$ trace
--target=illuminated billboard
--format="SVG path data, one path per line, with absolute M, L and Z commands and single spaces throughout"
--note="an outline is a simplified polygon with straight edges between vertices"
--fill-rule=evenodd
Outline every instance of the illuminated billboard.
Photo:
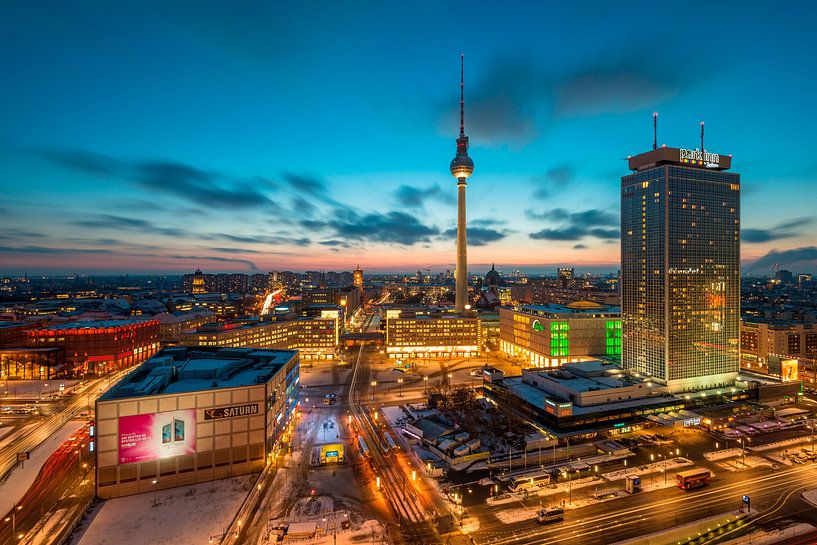
M 183 410 L 119 417 L 119 463 L 123 464 L 148 461 L 188 454 L 194 454 L 196 450 L 196 409 Z

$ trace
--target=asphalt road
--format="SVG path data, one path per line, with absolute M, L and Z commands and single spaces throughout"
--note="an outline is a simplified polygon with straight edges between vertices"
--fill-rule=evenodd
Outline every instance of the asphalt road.
M 648 493 L 639 494 L 578 509 L 567 509 L 564 522 L 540 525 L 531 519 L 506 525 L 497 519 L 489 506 L 474 506 L 468 510 L 481 518 L 481 528 L 473 536 L 478 544 L 533 544 L 556 543 L 585 544 L 608 544 L 636 537 L 739 508 L 743 494 L 751 495 L 752 507 L 762 515 L 754 525 L 770 523 L 781 517 L 790 517 L 807 522 L 817 523 L 817 514 L 798 496 L 801 490 L 814 487 L 817 482 L 817 466 L 809 465 L 773 471 L 767 469 L 730 473 L 721 471 L 710 486 L 696 491 L 684 491 L 675 487 Z
M 5 514 L 0 526 L 0 544 L 27 543 L 27 536 L 31 537 L 45 523 L 47 518 L 57 511 L 72 512 L 88 503 L 93 495 L 93 485 L 88 475 L 93 475 L 93 453 L 88 452 L 87 448 L 78 452 L 78 446 L 88 442 L 88 429 L 85 425 L 72 438 L 65 442 L 51 455 L 43 466 L 33 484 L 11 512 Z M 58 530 L 50 527 L 49 532 Z

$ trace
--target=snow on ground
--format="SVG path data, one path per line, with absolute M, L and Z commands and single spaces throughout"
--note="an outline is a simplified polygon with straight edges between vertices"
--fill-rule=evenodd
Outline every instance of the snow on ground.
M 709 461 L 715 461 L 740 456 L 744 453 L 743 449 L 739 448 L 733 448 L 729 449 L 725 449 L 707 452 L 702 455 Z
M 783 448 L 801 443 L 807 442 L 811 441 L 809 437 L 796 437 L 791 439 L 755 446 L 749 446 L 748 449 L 754 451 L 764 451 Z
M 42 525 L 39 524 L 30 530 L 20 542 L 33 545 L 49 545 L 53 540 L 53 534 L 62 530 L 68 516 L 75 511 L 63 508 L 51 513 Z
M 807 533 L 815 529 L 813 525 L 805 523 L 799 523 L 780 529 L 755 531 L 748 535 L 725 542 L 722 545 L 770 545 L 795 536 Z
M 331 531 L 323 535 L 304 541 L 311 545 L 328 545 L 332 544 L 343 545 L 359 545 L 363 543 L 370 544 L 368 543 L 381 544 L 389 541 L 386 533 L 386 529 L 378 522 L 374 520 L 368 520 L 363 523 L 359 529 L 345 530 L 339 530 L 335 537 Z
M 677 457 L 665 462 L 663 461 L 654 462 L 650 464 L 639 466 L 634 466 L 619 470 L 602 474 L 602 477 L 610 481 L 623 479 L 630 475 L 645 475 L 649 473 L 659 473 L 663 470 L 669 471 L 681 467 L 693 465 L 692 461 L 681 457 Z M 642 477 L 642 482 L 645 480 Z
M 0 426 L 0 440 L 6 435 L 14 429 L 13 426 Z M 1 443 L 2 445 L 2 441 L 0 441 L 0 445 Z
M 4 445 L 9 444 L 17 439 L 27 432 L 32 428 L 38 424 L 32 423 L 24 426 L 13 433 L 5 437 L 0 441 L 0 445 Z M 6 435 L 13 428 L 9 427 L 6 432 Z
M 817 507 L 817 489 L 812 489 L 801 492 L 801 496 L 805 501 L 814 506 Z
M 744 461 L 743 457 L 719 463 L 718 466 L 733 472 L 761 467 L 772 467 L 772 462 L 762 457 L 751 456 L 747 456 Z
M 15 380 L 2 382 L 5 387 L 0 391 L 0 394 L 6 394 L 2 399 L 7 400 L 22 398 L 25 399 L 37 398 L 41 395 L 45 397 L 51 394 L 55 395 L 59 395 L 61 385 L 63 389 L 62 394 L 68 393 L 79 381 L 73 380 L 61 380 L 57 379 L 52 381 L 30 380 Z
M 86 422 L 82 420 L 73 420 L 68 422 L 50 437 L 31 452 L 30 459 L 21 464 L 17 465 L 0 485 L 0 513 L 4 514 L 11 510 L 15 504 L 21 499 L 32 484 L 43 465 L 53 452 Z M 24 429 L 37 424 L 31 424 Z
M 147 493 L 107 500 L 103 504 L 87 526 L 83 526 L 77 545 L 152 545 L 170 543 L 174 545 L 198 545 L 209 542 L 210 537 L 217 541 L 239 508 L 257 476 L 246 475 L 237 477 L 158 491 L 156 495 L 158 505 L 153 506 L 153 493 Z

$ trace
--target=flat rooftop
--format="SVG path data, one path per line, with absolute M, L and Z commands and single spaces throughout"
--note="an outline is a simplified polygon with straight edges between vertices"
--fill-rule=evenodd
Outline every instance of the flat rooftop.
M 155 395 L 174 394 L 257 385 L 268 381 L 299 353 L 295 350 L 200 347 L 175 347 L 164 349 L 145 362 L 100 397 L 100 401 L 106 401 Z
M 514 310 L 538 316 L 560 318 L 566 315 L 591 316 L 594 315 L 620 315 L 620 307 L 595 303 L 591 305 L 584 305 L 572 304 L 568 305 L 556 304 L 533 304 L 521 306 Z
M 628 158 L 629 170 L 639 171 L 663 165 L 672 165 L 720 171 L 727 170 L 731 167 L 732 156 L 694 149 L 686 149 L 663 146 Z
M 590 415 L 597 413 L 658 405 L 670 402 L 678 402 L 678 399 L 670 395 L 659 395 L 655 396 L 586 406 L 572 405 L 572 416 Z M 557 404 L 569 401 L 552 395 L 537 387 L 522 382 L 522 377 L 504 378 L 502 386 L 525 402 L 540 409 L 544 409 L 545 399 Z
M 56 331 L 79 330 L 85 330 L 111 328 L 141 324 L 154 320 L 150 319 L 141 318 L 139 319 L 121 319 L 101 320 L 79 321 L 47 326 L 43 329 Z

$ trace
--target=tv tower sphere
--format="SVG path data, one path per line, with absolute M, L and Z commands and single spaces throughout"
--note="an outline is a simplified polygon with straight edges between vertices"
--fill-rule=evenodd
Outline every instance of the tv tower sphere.
M 450 170 L 453 176 L 458 179 L 466 179 L 473 173 L 474 167 L 473 160 L 467 155 L 467 137 L 466 138 L 465 147 L 464 145 L 465 151 L 460 152 L 459 139 L 458 140 L 458 150 L 455 158 L 451 161 Z

